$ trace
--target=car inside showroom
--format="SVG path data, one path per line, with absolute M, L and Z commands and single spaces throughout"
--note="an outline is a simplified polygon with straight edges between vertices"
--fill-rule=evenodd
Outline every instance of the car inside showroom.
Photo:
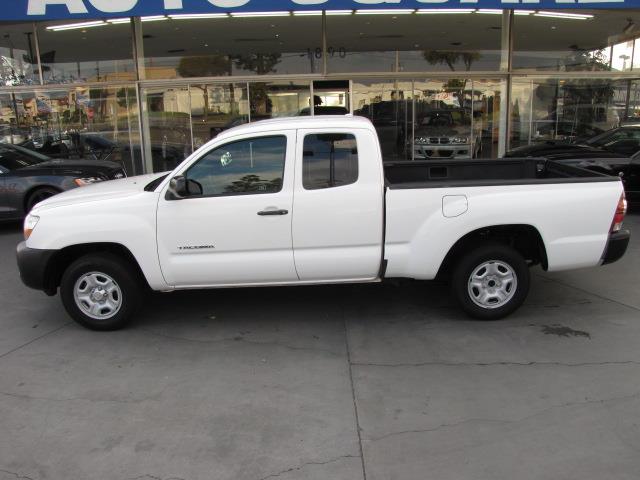
M 573 4 L 548 2 L 518 4 L 491 2 L 487 6 L 467 3 L 319 1 L 240 2 L 242 7 L 224 7 L 235 2 L 202 2 L 199 7 L 177 9 L 150 2 L 99 2 L 22 1 L 0 14 L 2 33 L 0 37 L 0 142 L 23 146 L 48 157 L 108 160 L 120 163 L 129 175 L 168 170 L 225 129 L 244 123 L 281 116 L 348 114 L 369 117 L 378 131 L 385 161 L 502 157 L 509 149 L 549 141 L 575 142 L 639 120 L 640 16 L 629 2 L 582 2 Z

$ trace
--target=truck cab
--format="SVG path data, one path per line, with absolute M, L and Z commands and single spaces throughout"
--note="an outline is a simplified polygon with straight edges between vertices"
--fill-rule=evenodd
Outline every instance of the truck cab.
M 305 128 L 287 128 L 292 121 L 271 121 L 264 124 L 237 128 L 218 137 L 214 146 L 201 151 L 195 161 L 185 164 L 175 172 L 165 194 L 160 195 L 157 212 L 158 254 L 165 282 L 172 287 L 190 287 L 321 282 L 335 280 L 364 281 L 377 279 L 382 259 L 384 183 L 381 162 L 359 160 L 380 158 L 378 140 L 368 121 L 357 119 L 344 120 L 339 117 L 331 121 L 329 129 L 325 121 L 305 122 Z

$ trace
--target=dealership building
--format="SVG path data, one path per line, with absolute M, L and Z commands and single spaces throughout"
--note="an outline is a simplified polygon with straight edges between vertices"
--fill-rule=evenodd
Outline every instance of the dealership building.
M 239 124 L 273 117 L 352 113 L 370 118 L 379 132 L 385 161 L 447 158 L 497 157 L 514 147 L 554 139 L 571 140 L 640 121 L 640 0 L 452 0 L 11 0 L 0 11 L 0 142 L 26 145 L 54 157 L 110 159 L 123 163 L 129 174 L 168 170 L 223 130 Z

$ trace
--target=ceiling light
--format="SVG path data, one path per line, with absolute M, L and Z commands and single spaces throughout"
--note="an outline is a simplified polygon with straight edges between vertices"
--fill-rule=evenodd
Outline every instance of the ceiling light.
M 475 12 L 477 13 L 484 14 L 494 14 L 501 15 L 503 12 L 503 10 L 499 9 L 479 9 Z
M 272 12 L 232 12 L 231 15 L 233 17 L 242 17 L 246 18 L 257 17 L 271 17 L 290 16 L 290 12 L 286 11 L 274 11 Z
M 200 19 L 221 18 L 227 18 L 229 14 L 223 13 L 211 13 L 207 14 L 183 14 L 169 15 L 170 18 L 176 20 Z
M 353 10 L 328 10 L 327 12 L 326 10 L 326 15 L 330 16 L 341 15 L 350 15 L 354 13 Z
M 128 18 L 120 18 L 112 19 L 108 19 L 107 22 L 111 24 L 123 24 L 130 23 L 131 21 L 131 19 L 127 17 Z
M 103 21 L 92 21 L 90 22 L 86 22 L 71 24 L 58 25 L 46 27 L 47 30 L 56 31 L 61 31 L 68 30 L 89 28 L 103 26 L 108 24 Z
M 156 16 L 151 16 L 141 17 L 141 21 L 143 22 L 147 22 L 160 21 L 168 20 L 168 17 L 167 17 L 163 15 L 158 15 Z
M 577 14 L 561 12 L 541 11 L 537 11 L 534 15 L 536 16 L 553 18 L 572 19 L 584 20 L 593 18 L 593 15 L 587 14 Z
M 308 11 L 293 11 L 293 15 L 296 16 L 321 16 L 323 11 L 319 10 L 310 10 Z
M 515 10 L 513 11 L 514 15 L 530 15 L 536 12 L 528 10 L 527 10 Z
M 416 11 L 413 9 L 363 9 L 361 10 L 356 10 L 355 13 L 358 14 L 386 15 L 391 14 L 393 15 L 398 14 L 411 14 Z
M 476 10 L 474 9 L 418 9 L 415 13 L 422 14 L 453 14 L 472 13 Z

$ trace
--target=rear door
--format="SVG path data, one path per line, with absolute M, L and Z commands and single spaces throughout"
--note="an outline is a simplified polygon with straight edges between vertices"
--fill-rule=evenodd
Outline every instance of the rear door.
M 301 281 L 358 280 L 374 279 L 378 276 L 382 259 L 384 208 L 384 184 L 378 139 L 372 131 L 364 129 L 339 129 L 332 130 L 298 129 L 292 232 L 296 270 Z

